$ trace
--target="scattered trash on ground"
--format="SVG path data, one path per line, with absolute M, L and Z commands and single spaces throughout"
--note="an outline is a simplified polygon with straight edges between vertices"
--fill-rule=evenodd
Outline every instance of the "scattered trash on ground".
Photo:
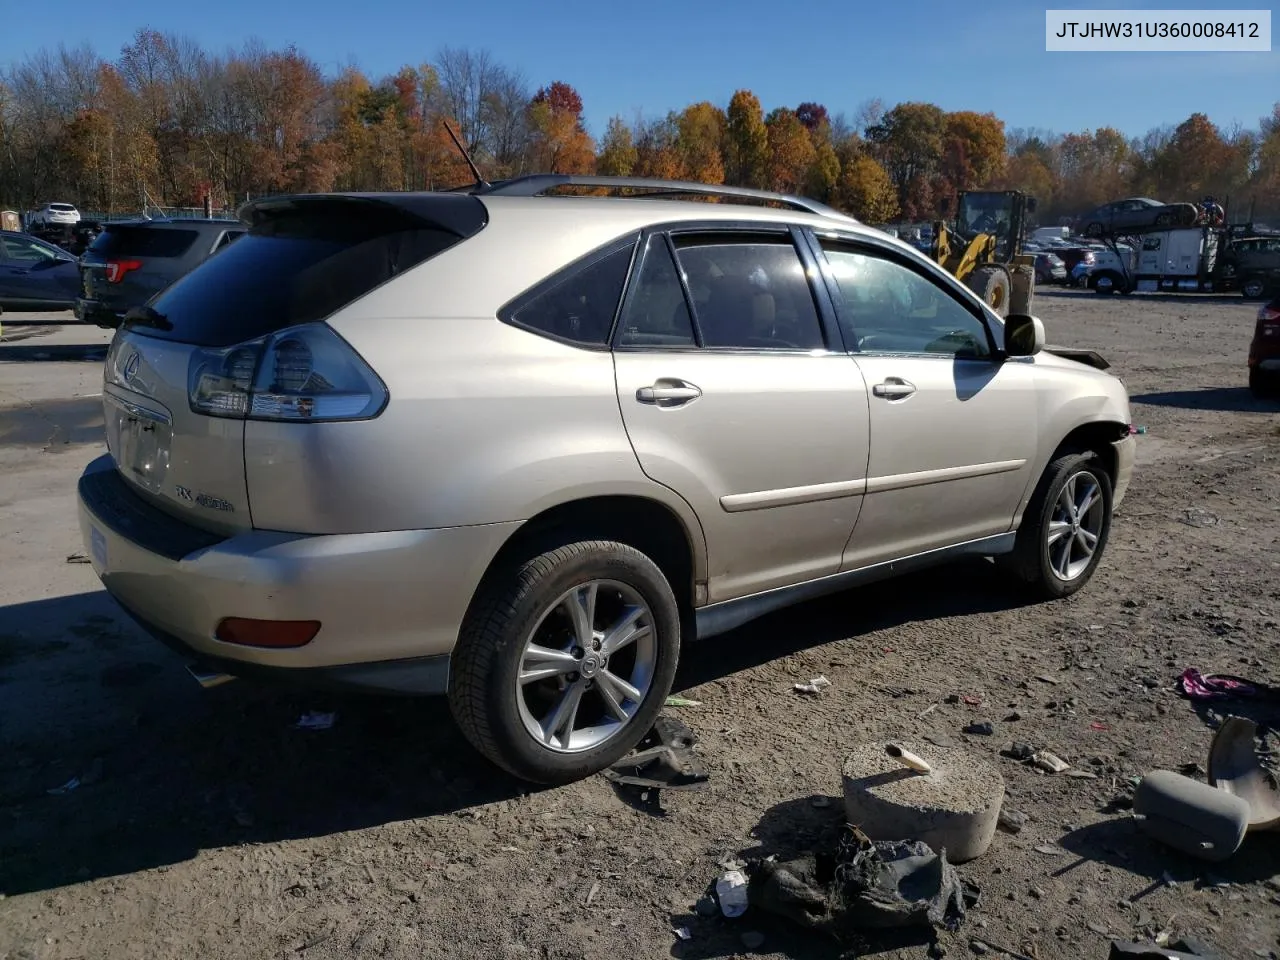
M 928 845 L 918 841 L 872 841 L 857 827 L 845 825 L 834 856 L 813 854 L 784 862 L 768 859 L 749 862 L 747 869 L 750 878 L 749 895 L 752 908 L 788 919 L 803 927 L 836 935 L 853 931 L 923 926 L 957 930 L 968 908 L 978 900 L 978 889 L 962 883 L 944 852 L 935 854 Z
M 678 939 L 682 941 L 687 941 L 691 939 L 692 935 L 687 926 L 673 929 L 673 932 Z
M 1250 809 L 1248 829 L 1252 831 L 1280 830 L 1280 789 L 1274 771 L 1264 766 L 1256 745 L 1260 730 L 1258 724 L 1248 718 L 1231 716 L 1221 724 L 1210 746 L 1207 774 L 1209 784 L 1219 790 L 1240 798 L 1246 802 Z
M 312 712 L 304 713 L 294 725 L 295 729 L 318 730 L 326 730 L 331 728 L 336 720 L 336 713 Z
M 1020 812 L 1012 810 L 1002 810 L 998 819 L 998 827 L 1005 832 L 1012 834 L 1017 834 L 1022 830 L 1027 821 L 1026 815 Z
M 1109 731 L 1110 727 L 1105 723 L 1095 721 L 1090 723 L 1090 729 L 1097 732 Z
M 1111 942 L 1108 960 L 1149 960 L 1149 958 L 1168 958 L 1168 960 L 1227 960 L 1220 953 L 1197 940 L 1190 938 L 1183 938 L 1164 946 L 1152 943 L 1124 942 L 1117 940 Z
M 665 705 L 669 707 L 694 707 L 701 706 L 703 702 L 686 698 L 679 696 L 674 695 L 666 697 Z
M 1049 844 L 1043 844 L 1035 847 L 1036 852 L 1048 856 L 1058 856 L 1063 855 L 1064 851 L 1060 848 Z
M 916 772 L 923 773 L 930 773 L 932 769 L 928 763 L 916 754 L 907 750 L 899 744 L 892 743 L 885 746 L 885 751 L 887 755 L 900 761 L 902 765 Z
M 1195 668 L 1188 668 L 1178 677 L 1177 689 L 1191 700 L 1213 700 L 1233 698 L 1251 698 L 1263 696 L 1280 698 L 1280 691 L 1239 677 L 1228 675 L 1203 675 Z
M 717 881 L 715 887 L 718 903 L 721 911 L 726 918 L 736 918 L 745 913 L 748 906 L 748 879 L 743 870 L 735 869 L 725 872 Z
M 994 734 L 994 726 L 989 722 L 984 721 L 970 724 L 963 728 L 963 733 L 974 735 L 989 736 Z
M 1179 521 L 1187 525 L 1195 527 L 1210 527 L 1218 525 L 1220 521 L 1217 515 L 1203 508 L 1193 507 L 1185 510 Z
M 823 675 L 814 678 L 807 683 L 798 683 L 794 685 L 794 691 L 811 695 L 818 695 L 824 687 L 830 686 L 830 681 Z
M 1041 750 L 1034 753 L 1031 758 L 1032 763 L 1038 768 L 1050 773 L 1060 773 L 1070 768 L 1068 763 L 1047 750 Z
M 74 553 L 67 556 L 65 562 L 69 564 L 89 564 L 91 561 L 89 557 L 83 554 L 78 553 Z
M 603 776 L 615 784 L 645 791 L 640 798 L 656 811 L 661 811 L 659 792 L 663 790 L 688 790 L 703 787 L 710 775 L 693 749 L 698 739 L 691 729 L 677 719 L 660 715 L 651 730 L 634 750 L 603 771 Z
M 1014 741 L 1009 747 L 1001 751 L 1002 755 L 1016 760 L 1025 761 L 1031 760 L 1037 752 L 1035 748 L 1029 744 Z

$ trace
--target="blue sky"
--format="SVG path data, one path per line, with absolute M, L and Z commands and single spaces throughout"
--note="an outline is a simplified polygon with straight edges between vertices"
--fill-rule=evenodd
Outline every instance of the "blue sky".
M 852 115 L 865 100 L 927 100 L 949 109 L 993 110 L 1011 127 L 1041 127 L 1061 132 L 1112 125 L 1131 135 L 1205 111 L 1218 125 L 1254 127 L 1280 96 L 1280 47 L 1269 53 L 1051 53 L 1044 51 L 1045 4 L 1016 0 L 989 0 L 980 15 L 975 4 L 929 0 L 881 3 L 870 0 L 812 0 L 805 4 L 760 0 L 709 2 L 658 0 L 616 7 L 574 0 L 535 4 L 506 0 L 436 3 L 425 0 L 306 0 L 221 0 L 209 5 L 163 0 L 134 0 L 115 6 L 81 0 L 20 3 L 21 15 L 6 15 L 0 37 L 0 65 L 7 65 L 40 48 L 89 41 L 103 56 L 114 57 L 136 29 L 144 26 L 194 37 L 207 49 L 220 51 L 256 36 L 271 47 L 294 43 L 332 73 L 353 62 L 375 77 L 428 59 L 444 45 L 484 49 L 505 65 L 521 71 L 534 86 L 558 79 L 572 83 L 582 95 L 589 128 L 598 136 L 611 114 L 653 116 L 705 99 L 723 106 L 737 87 L 752 88 L 767 109 L 813 100 Z M 1166 9 L 1173 4 L 1093 0 L 1087 8 Z M 1236 9 L 1250 4 L 1199 0 L 1199 8 Z

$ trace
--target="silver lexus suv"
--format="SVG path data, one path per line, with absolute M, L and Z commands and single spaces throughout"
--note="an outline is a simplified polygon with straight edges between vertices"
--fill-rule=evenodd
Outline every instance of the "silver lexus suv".
M 104 364 L 108 451 L 79 480 L 80 523 L 90 558 L 107 591 L 144 627 L 205 671 L 447 697 L 462 732 L 490 760 L 531 782 L 560 783 L 598 771 L 631 749 L 650 728 L 670 689 L 682 642 L 722 633 L 778 607 L 962 555 L 994 556 L 1016 582 L 1049 599 L 1076 592 L 1094 573 L 1131 474 L 1134 450 L 1127 393 L 1100 358 L 1047 348 L 1038 318 L 994 315 L 975 294 L 909 246 L 809 200 L 687 184 L 539 175 L 448 193 L 289 196 L 250 203 L 242 212 L 248 233 L 127 317 Z M 582 188 L 628 187 L 630 196 L 555 195 Z

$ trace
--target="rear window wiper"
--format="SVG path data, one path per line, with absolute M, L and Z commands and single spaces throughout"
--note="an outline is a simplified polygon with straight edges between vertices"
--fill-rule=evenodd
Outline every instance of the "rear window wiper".
M 143 305 L 132 308 L 125 314 L 121 324 L 122 328 L 128 326 L 147 326 L 166 331 L 171 331 L 173 326 L 166 316 L 158 312 L 148 305 Z

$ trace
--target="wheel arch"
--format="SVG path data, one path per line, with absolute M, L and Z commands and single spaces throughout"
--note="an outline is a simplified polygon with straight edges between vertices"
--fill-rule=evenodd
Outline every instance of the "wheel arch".
M 1105 417 L 1080 422 L 1067 431 L 1061 440 L 1053 447 L 1044 449 L 1037 469 L 1029 478 L 1012 525 L 1013 530 L 1019 527 L 1034 492 L 1048 466 L 1067 452 L 1091 452 L 1097 454 L 1104 468 L 1114 483 L 1119 471 L 1118 456 L 1113 444 L 1128 434 L 1130 425 L 1117 419 Z
M 706 584 L 707 562 L 704 533 L 690 509 L 686 517 L 674 507 L 655 498 L 636 494 L 585 496 L 562 502 L 544 509 L 521 524 L 502 545 L 490 562 L 473 595 L 472 602 L 481 591 L 492 572 L 522 557 L 577 540 L 611 540 L 628 544 L 649 556 L 662 571 L 671 585 L 683 614 L 691 614 L 698 599 L 698 584 Z

